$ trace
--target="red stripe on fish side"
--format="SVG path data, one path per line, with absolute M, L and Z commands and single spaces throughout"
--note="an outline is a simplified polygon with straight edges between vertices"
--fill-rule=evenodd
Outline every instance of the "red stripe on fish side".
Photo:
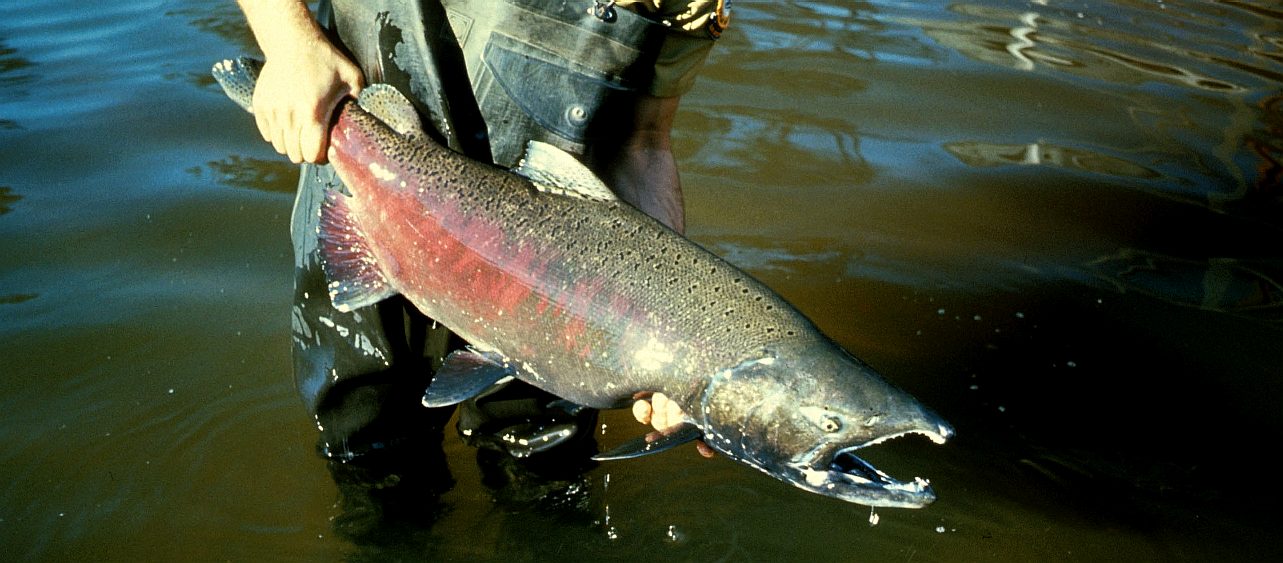
M 464 311 L 473 323 L 492 322 L 505 315 L 510 315 L 532 296 L 548 258 L 538 256 L 531 247 L 519 248 L 513 253 L 503 231 L 487 221 L 468 217 L 458 206 L 439 203 L 425 213 L 424 200 L 413 191 L 392 191 L 385 184 L 378 186 L 364 185 L 361 190 L 369 208 L 359 211 L 381 263 L 387 264 L 383 272 L 406 292 L 411 291 L 430 299 L 450 302 Z
M 387 277 L 404 293 L 412 292 L 427 299 L 451 303 L 471 323 L 492 323 L 504 315 L 509 315 L 534 296 L 534 308 L 544 314 L 560 313 L 558 305 L 552 305 L 538 286 L 549 264 L 559 256 L 554 249 L 511 240 L 494 218 L 480 216 L 477 209 L 463 210 L 443 192 L 451 187 L 419 185 L 425 177 L 381 153 L 379 148 L 388 146 L 372 140 L 382 131 L 369 131 L 343 114 L 331 140 L 336 149 L 333 159 L 359 202 L 352 206 L 358 214 Z M 430 176 L 443 178 L 444 174 Z
M 382 135 L 341 118 L 332 141 L 337 150 L 332 158 L 360 203 L 354 205 L 383 271 L 393 286 L 423 307 L 425 303 L 440 304 L 439 311 L 424 311 L 456 329 L 479 335 L 494 327 L 535 332 L 552 340 L 563 349 L 587 357 L 601 338 L 600 331 L 631 317 L 629 300 L 618 295 L 606 299 L 606 281 L 590 271 L 570 273 L 561 266 L 565 259 L 552 241 L 532 232 L 523 241 L 500 225 L 506 218 L 486 214 L 481 202 L 450 199 L 454 189 L 463 194 L 486 191 L 459 189 L 476 180 L 447 167 L 429 172 L 411 170 L 381 152 L 373 137 Z M 454 181 L 460 185 L 418 185 L 426 181 Z

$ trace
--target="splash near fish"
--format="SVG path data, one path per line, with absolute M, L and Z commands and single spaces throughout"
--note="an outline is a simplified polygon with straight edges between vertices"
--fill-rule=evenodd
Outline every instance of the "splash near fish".
M 638 439 L 595 457 L 603 460 L 637 457 L 699 438 L 724 455 L 807 491 L 869 506 L 922 508 L 936 499 L 926 479 L 896 480 L 856 456 L 859 449 L 912 433 L 942 444 L 955 433 L 948 423 L 823 335 L 805 316 L 756 279 L 623 202 L 574 157 L 548 144 L 530 142 L 523 163 L 511 171 L 472 160 L 435 142 L 425 133 L 409 101 L 388 85 L 370 85 L 357 100 L 342 102 L 331 130 L 328 158 L 351 194 L 330 192 L 322 209 L 322 251 L 332 304 L 343 311 L 369 305 L 398 293 L 470 343 L 468 348 L 450 354 L 424 394 L 423 405 L 437 408 L 467 400 L 504 378 L 519 379 L 581 406 L 618 409 L 654 391 L 666 394 L 687 413 L 687 420 L 658 440 Z M 257 63 L 243 59 L 217 63 L 212 74 L 237 103 L 248 109 Z

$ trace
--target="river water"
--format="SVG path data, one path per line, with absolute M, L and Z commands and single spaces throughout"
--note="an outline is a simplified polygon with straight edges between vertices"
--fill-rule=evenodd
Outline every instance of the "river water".
M 1276 557 L 1280 494 L 1271 452 L 1283 436 L 1283 12 L 1267 0 L 1187 0 L 912 2 L 735 2 L 733 21 L 679 115 L 675 135 L 693 239 L 744 267 L 796 304 L 830 335 L 953 422 L 959 435 L 944 447 L 906 438 L 870 450 L 869 459 L 898 478 L 929 477 L 941 498 L 925 510 L 870 509 L 804 493 L 723 458 L 705 461 L 689 450 L 596 466 L 571 477 L 538 477 L 480 455 L 448 432 L 440 497 L 376 519 L 361 511 L 314 452 L 315 432 L 293 392 L 289 359 L 290 252 L 287 227 L 295 171 L 258 139 L 251 120 L 223 97 L 206 74 L 213 60 L 254 50 L 232 1 L 48 2 L 0 2 L 0 539 L 7 560 L 574 560 L 629 559 L 812 561 L 1249 560 Z M 598 443 L 612 446 L 641 431 L 624 413 L 606 413 Z

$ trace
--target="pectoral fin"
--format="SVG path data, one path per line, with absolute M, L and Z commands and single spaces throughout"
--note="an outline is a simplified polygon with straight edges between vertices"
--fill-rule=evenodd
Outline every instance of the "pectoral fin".
M 481 352 L 470 349 L 452 351 L 445 359 L 441 367 L 435 374 L 422 399 L 422 404 L 427 407 L 441 407 L 456 404 L 476 396 L 483 391 L 506 377 L 514 377 L 516 372 L 512 365 L 500 354 L 492 352 Z
M 598 454 L 592 457 L 593 460 L 600 461 L 631 459 L 668 450 L 679 445 L 699 439 L 702 435 L 702 431 L 693 423 L 684 423 L 663 433 L 656 439 L 648 440 L 649 435 L 642 436 L 628 441 L 609 451 Z

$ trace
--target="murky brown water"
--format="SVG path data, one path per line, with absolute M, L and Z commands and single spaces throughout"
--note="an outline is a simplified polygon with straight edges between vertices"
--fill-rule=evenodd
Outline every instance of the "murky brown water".
M 1263 0 L 970 3 L 736 2 L 733 24 L 683 108 L 676 134 L 693 238 L 752 271 L 811 315 L 823 329 L 954 422 L 960 436 L 943 448 L 904 439 L 869 457 L 895 476 L 930 476 L 941 500 L 921 511 L 883 509 L 871 527 L 868 509 L 806 494 L 727 460 L 702 461 L 689 451 L 596 467 L 550 496 L 541 481 L 504 486 L 504 469 L 448 436 L 444 448 L 453 485 L 439 500 L 353 541 L 335 483 L 313 450 L 315 434 L 292 390 L 288 353 L 289 252 L 287 226 L 294 172 L 258 141 L 251 121 L 218 93 L 205 73 L 213 60 L 251 49 L 232 2 L 0 3 L 0 476 L 0 558 L 23 560 L 643 559 L 718 560 L 1249 560 L 1275 556 L 1280 495 L 1268 457 L 1283 435 L 1283 11 Z M 641 430 L 621 413 L 609 413 L 601 443 L 616 444 Z

